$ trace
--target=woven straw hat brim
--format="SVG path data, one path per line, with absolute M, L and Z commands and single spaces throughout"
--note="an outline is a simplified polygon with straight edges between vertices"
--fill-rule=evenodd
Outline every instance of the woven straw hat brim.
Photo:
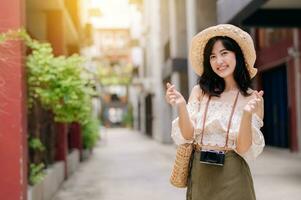
M 233 25 L 227 24 L 221 24 L 219 25 L 210 27 L 202 31 L 193 37 L 191 44 L 189 55 L 190 62 L 192 67 L 197 74 L 200 76 L 203 74 L 204 49 L 208 41 L 212 38 L 216 36 L 226 36 L 231 38 L 237 42 L 241 49 L 243 53 L 247 69 L 252 79 L 256 75 L 257 69 L 253 67 L 256 59 L 256 54 L 253 41 L 251 37 L 248 33 L 237 27 Z

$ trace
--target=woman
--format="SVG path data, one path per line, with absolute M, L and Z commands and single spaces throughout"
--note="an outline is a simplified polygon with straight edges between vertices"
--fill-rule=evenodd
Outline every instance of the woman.
M 190 61 L 193 68 L 200 77 L 197 85 L 193 88 L 187 105 L 182 95 L 175 89 L 174 85 L 167 82 L 166 101 L 177 108 L 179 117 L 172 122 L 172 137 L 176 144 L 193 143 L 195 148 L 192 158 L 191 168 L 187 191 L 187 200 L 221 200 L 225 199 L 236 200 L 256 200 L 253 183 L 247 160 L 256 158 L 262 151 L 265 144 L 263 136 L 260 129 L 263 125 L 263 91 L 258 92 L 251 89 L 251 79 L 256 75 L 257 71 L 253 66 L 255 62 L 256 56 L 253 42 L 249 34 L 234 25 L 224 24 L 208 28 L 198 34 L 193 38 L 190 51 Z

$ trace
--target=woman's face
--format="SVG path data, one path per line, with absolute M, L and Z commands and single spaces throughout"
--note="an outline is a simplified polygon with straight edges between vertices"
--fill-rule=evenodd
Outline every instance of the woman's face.
M 235 53 L 226 49 L 220 40 L 217 40 L 213 46 L 213 48 L 210 57 L 210 63 L 213 70 L 216 74 L 222 78 L 226 78 L 230 76 L 232 76 L 236 66 L 236 60 Z

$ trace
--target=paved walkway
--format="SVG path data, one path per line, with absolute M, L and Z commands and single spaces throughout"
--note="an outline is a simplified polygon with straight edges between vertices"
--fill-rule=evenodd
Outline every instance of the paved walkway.
M 52 200 L 156 200 L 185 200 L 185 190 L 172 187 L 169 183 L 169 177 L 175 153 L 175 149 L 173 145 L 163 145 L 156 142 L 141 134 L 125 129 L 108 129 L 105 134 L 103 139 L 95 149 L 92 157 L 87 161 L 81 164 L 77 172 L 64 183 L 61 189 Z M 267 148 L 262 156 L 252 165 L 251 163 L 258 200 L 294 200 L 301 199 L 301 157 L 282 150 L 272 149 Z
M 258 157 L 255 162 L 250 165 L 251 169 L 254 179 L 255 189 L 258 199 L 259 200 L 301 200 L 301 156 L 293 153 L 291 153 L 287 150 L 272 148 L 265 148 L 263 154 Z

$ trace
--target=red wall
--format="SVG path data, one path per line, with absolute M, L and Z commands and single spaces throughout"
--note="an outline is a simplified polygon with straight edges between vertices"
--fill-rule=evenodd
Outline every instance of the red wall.
M 0 178 L 0 200 L 27 200 L 27 147 L 26 132 L 27 128 L 26 117 L 26 102 L 24 63 L 24 48 L 20 41 L 8 42 L 4 45 L 0 45 Z M 0 13 L 0 31 L 2 32 L 11 29 L 15 29 L 20 27 L 24 27 L 24 23 L 25 19 L 24 14 L 25 13 L 23 0 L 1 0 Z

